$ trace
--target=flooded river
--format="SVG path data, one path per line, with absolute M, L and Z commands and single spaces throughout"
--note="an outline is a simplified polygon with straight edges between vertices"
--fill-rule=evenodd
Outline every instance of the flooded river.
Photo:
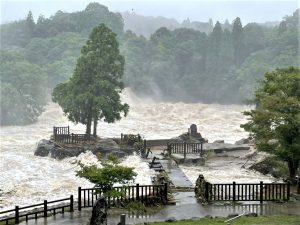
M 49 103 L 46 110 L 35 124 L 24 126 L 13 126 L 1 127 L 0 178 L 0 188 L 4 193 L 0 199 L 2 208 L 11 208 L 15 205 L 27 205 L 32 203 L 41 202 L 45 199 L 49 200 L 67 197 L 71 194 L 76 195 L 77 186 L 92 187 L 90 183 L 84 179 L 75 176 L 76 167 L 73 162 L 79 159 L 88 162 L 97 162 L 95 156 L 89 152 L 83 154 L 76 158 L 65 159 L 61 161 L 46 157 L 38 157 L 33 154 L 39 139 L 48 139 L 52 133 L 53 126 L 69 126 L 72 133 L 84 133 L 85 129 L 84 125 L 69 122 L 58 105 L 53 103 Z M 156 103 L 149 100 L 142 100 L 133 95 L 130 91 L 126 89 L 123 98 L 130 106 L 130 112 L 128 116 L 120 121 L 113 124 L 109 124 L 102 122 L 98 124 L 98 135 L 105 137 L 119 137 L 121 133 L 140 133 L 146 139 L 172 138 L 186 132 L 191 123 L 195 123 L 202 135 L 210 141 L 221 139 L 231 143 L 248 136 L 239 126 L 246 121 L 241 112 L 249 108 L 245 106 L 233 105 L 170 103 Z M 143 184 L 149 184 L 153 171 L 136 156 L 131 156 L 122 163 L 136 168 L 138 175 L 136 182 Z M 244 181 L 253 176 L 220 163 L 220 170 L 224 175 L 224 179 L 231 179 L 231 176 L 241 173 Z M 199 173 L 217 166 L 213 165 L 203 168 L 187 167 L 183 169 L 193 181 Z M 205 173 L 209 176 L 209 172 Z

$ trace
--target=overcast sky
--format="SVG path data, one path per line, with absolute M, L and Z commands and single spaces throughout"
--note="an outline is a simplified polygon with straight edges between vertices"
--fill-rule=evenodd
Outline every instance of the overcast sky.
M 43 15 L 47 18 L 59 10 L 70 12 L 79 11 L 83 10 L 89 2 L 98 2 L 106 6 L 112 11 L 117 11 L 121 12 L 128 11 L 147 16 L 162 16 L 176 19 L 180 22 L 188 17 L 192 21 L 208 21 L 209 18 L 212 18 L 214 22 L 218 20 L 223 23 L 226 18 L 230 21 L 234 20 L 237 16 L 241 17 L 243 24 L 253 22 L 279 21 L 286 15 L 291 15 L 299 6 L 298 0 L 288 0 L 284 1 L 272 0 L 255 1 L 237 0 L 225 1 L 227 0 L 189 0 L 185 1 L 173 0 L 91 0 L 38 0 L 34 1 L 20 0 L 0 0 L 1 4 L 1 23 L 5 23 L 11 21 L 25 18 L 29 10 L 32 10 L 35 20 L 39 15 Z

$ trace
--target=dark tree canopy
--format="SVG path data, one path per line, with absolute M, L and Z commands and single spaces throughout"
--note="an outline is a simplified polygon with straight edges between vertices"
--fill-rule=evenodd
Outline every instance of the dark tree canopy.
M 264 79 L 255 93 L 255 101 L 257 105 L 256 109 L 249 111 L 243 113 L 249 117 L 249 122 L 241 126 L 246 130 L 250 132 L 250 134 L 254 139 L 259 150 L 265 151 L 275 155 L 279 158 L 288 163 L 291 178 L 295 177 L 299 165 L 300 157 L 300 68 L 290 67 L 285 69 L 278 69 L 274 71 L 266 73 Z
M 122 104 L 120 98 L 120 93 L 123 88 L 123 84 L 121 80 L 124 70 L 124 57 L 119 52 L 119 46 L 114 33 L 102 23 L 93 29 L 88 40 L 81 50 L 81 55 L 78 59 L 74 73 L 70 80 L 66 83 L 59 84 L 54 88 L 53 95 L 53 101 L 58 103 L 71 121 L 78 123 L 84 123 L 87 127 L 86 134 L 91 134 L 91 123 L 94 122 L 94 131 L 93 133 L 96 137 L 97 122 L 100 118 L 107 122 L 111 123 L 121 119 L 122 111 L 126 117 L 129 107 L 127 104 Z
M 244 57 L 243 52 L 243 39 L 244 41 L 243 27 L 241 21 L 239 17 L 237 17 L 234 21 L 232 31 L 232 38 L 234 50 L 234 56 L 235 62 L 238 66 L 239 65 L 243 62 Z

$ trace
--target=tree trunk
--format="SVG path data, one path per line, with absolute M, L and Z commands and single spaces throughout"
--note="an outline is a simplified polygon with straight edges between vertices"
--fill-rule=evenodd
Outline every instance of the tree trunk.
M 86 134 L 89 135 L 91 134 L 91 130 L 92 118 L 90 117 L 87 118 L 86 130 Z
M 93 126 L 94 124 L 93 131 L 93 136 L 96 137 L 97 135 L 97 125 L 98 119 L 96 118 L 94 118 L 94 121 Z
M 299 160 L 293 161 L 294 160 L 289 160 L 288 162 L 288 166 L 291 180 L 292 179 L 294 179 L 296 175 L 299 164 Z

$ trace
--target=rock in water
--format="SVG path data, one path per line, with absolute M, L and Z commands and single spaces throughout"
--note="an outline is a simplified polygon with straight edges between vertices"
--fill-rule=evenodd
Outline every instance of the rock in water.
M 103 139 L 97 138 L 96 142 L 89 142 L 82 144 L 69 144 L 49 141 L 44 139 L 40 140 L 36 149 L 34 155 L 39 156 L 45 157 L 50 156 L 56 159 L 61 160 L 67 157 L 76 157 L 82 153 L 87 151 L 91 151 L 95 154 L 101 153 L 104 159 L 107 155 L 112 153 L 116 155 L 117 157 L 121 158 L 134 153 L 135 149 L 132 147 L 124 147 L 120 148 L 120 146 L 112 139 L 107 138 Z
M 235 145 L 240 145 L 249 144 L 250 143 L 250 139 L 248 138 L 244 138 L 235 142 Z
M 54 144 L 48 140 L 44 139 L 43 139 L 39 141 L 36 151 L 35 150 L 34 155 L 38 156 L 42 156 L 43 157 L 48 156 L 50 152 L 51 152 L 54 147 Z
M 51 157 L 56 159 L 61 160 L 67 157 L 76 157 L 82 153 L 86 152 L 84 148 L 76 147 L 63 148 L 59 147 L 56 147 L 51 150 Z
M 100 197 L 97 201 L 94 207 L 93 207 L 91 220 L 90 221 L 90 225 L 97 225 L 106 224 L 107 218 L 107 211 L 108 205 L 104 197 Z

